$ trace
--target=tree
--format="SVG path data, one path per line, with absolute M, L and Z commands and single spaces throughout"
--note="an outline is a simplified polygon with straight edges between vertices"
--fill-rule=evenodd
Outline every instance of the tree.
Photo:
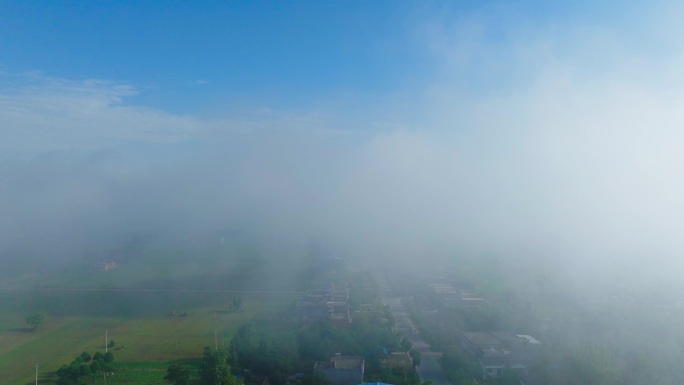
M 415 349 L 411 349 L 409 352 L 409 354 L 411 357 L 413 361 L 413 365 L 417 367 L 418 366 L 420 366 L 422 358 L 421 353 L 421 352 Z
M 502 375 L 498 382 L 499 385 L 516 385 L 520 384 L 520 381 L 519 374 L 509 367 L 506 367 L 504 370 Z
M 91 356 L 86 352 L 84 350 L 80 356 L 80 357 L 85 364 L 91 360 Z
M 105 353 L 103 357 L 103 361 L 106 363 L 112 363 L 114 360 L 114 356 L 112 352 L 110 351 L 106 353 Z
M 400 345 L 401 347 L 404 352 L 408 352 L 411 350 L 412 346 L 412 342 L 408 339 L 404 337 L 401 341 Z
M 90 368 L 92 373 L 96 373 L 102 370 L 100 363 L 96 360 L 93 360 L 90 365 Z
M 32 327 L 34 331 L 43 321 L 45 317 L 45 315 L 41 313 L 33 313 L 26 317 L 25 322 Z
M 114 340 L 110 340 L 107 346 L 108 348 L 112 348 L 116 345 L 115 344 Z
M 330 384 L 329 380 L 322 375 L 321 375 L 317 373 L 312 373 L 314 374 L 305 375 L 302 379 L 301 384 L 304 385 L 330 385 Z
M 79 384 L 82 375 L 86 374 L 84 369 L 82 369 L 82 365 L 75 360 L 68 366 L 63 364 L 57 372 L 58 378 L 57 384 L 61 385 L 74 384 Z M 90 373 L 89 369 L 87 374 L 91 374 Z
M 223 380 L 222 385 L 244 385 L 242 380 L 239 379 L 235 376 L 231 374 L 228 374 Z
M 242 308 L 242 305 L 243 301 L 241 297 L 234 297 L 233 300 L 232 306 L 231 306 L 233 310 L 238 310 Z
M 189 370 L 178 363 L 174 363 L 168 367 L 166 376 L 164 378 L 165 381 L 169 382 L 174 385 L 188 385 L 190 380 L 189 381 L 190 374 Z
M 230 367 L 227 361 L 227 353 L 223 350 L 210 351 L 212 350 L 206 346 L 203 355 L 203 360 L 199 370 L 200 378 L 200 385 L 226 385 L 226 380 L 231 376 Z
M 79 366 L 79 376 L 87 376 L 91 374 L 92 373 L 91 369 L 87 364 L 83 363 Z

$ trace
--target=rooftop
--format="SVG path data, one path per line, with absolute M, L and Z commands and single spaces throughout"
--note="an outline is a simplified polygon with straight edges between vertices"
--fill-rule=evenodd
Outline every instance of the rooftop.
M 463 333 L 464 337 L 471 343 L 478 346 L 490 346 L 499 345 L 500 341 L 489 333 L 483 332 L 467 332 Z
M 527 340 L 528 343 L 533 344 L 541 344 L 541 342 L 533 337 L 529 335 L 516 335 L 517 337 L 522 339 Z
M 363 367 L 363 358 L 359 356 L 343 356 L 338 354 L 334 354 L 331 360 L 335 369 L 355 369 Z

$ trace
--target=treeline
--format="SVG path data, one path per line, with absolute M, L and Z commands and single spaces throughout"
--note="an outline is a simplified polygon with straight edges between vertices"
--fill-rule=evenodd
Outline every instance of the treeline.
M 341 328 L 335 327 L 326 322 L 320 322 L 301 328 L 297 334 L 298 349 L 300 360 L 309 362 L 327 360 L 335 353 L 341 353 L 345 355 L 356 355 L 360 356 L 373 351 L 379 346 L 383 347 L 390 351 L 399 351 L 400 336 L 391 331 L 391 326 L 387 317 L 383 317 L 376 314 L 357 314 L 349 328 Z
M 266 377 L 272 385 L 282 385 L 293 382 L 303 385 L 322 385 L 327 381 L 312 372 L 315 361 L 328 361 L 336 353 L 354 356 L 363 356 L 369 364 L 366 371 L 367 377 L 373 380 L 398 384 L 413 384 L 418 382 L 413 373 L 395 373 L 380 366 L 377 359 L 388 352 L 411 350 L 410 341 L 406 340 L 402 343 L 401 335 L 393 331 L 394 320 L 389 309 L 381 306 L 377 286 L 370 274 L 360 273 L 350 277 L 350 298 L 356 306 L 365 305 L 366 311 L 355 313 L 352 322 L 346 327 L 333 326 L 327 320 L 311 323 L 293 321 L 292 315 L 283 315 L 279 325 L 261 325 L 257 323 L 244 323 L 234 334 L 227 348 L 213 351 L 207 348 L 204 353 L 203 365 L 197 376 L 193 377 L 191 371 L 179 364 L 168 367 L 167 381 L 175 385 L 231 385 L 237 382 L 249 385 L 262 383 Z
M 250 323 L 242 325 L 234 335 L 226 349 L 212 350 L 206 347 L 197 377 L 186 367 L 176 362 L 169 367 L 165 379 L 170 383 L 176 385 L 233 385 L 237 383 L 253 384 L 262 382 L 266 377 L 272 385 L 283 385 L 296 373 L 302 373 L 299 379 L 303 384 L 320 384 L 326 382 L 312 374 L 314 361 L 328 361 L 335 352 L 347 355 L 367 356 L 375 354 L 379 346 L 391 351 L 401 350 L 399 336 L 389 330 L 381 320 L 364 320 L 354 324 L 348 329 L 334 327 L 326 322 L 304 325 L 293 331 L 292 338 L 272 338 L 267 331 L 258 330 Z
M 250 323 L 241 326 L 232 338 L 226 353 L 227 358 L 235 374 L 248 373 L 268 377 L 270 383 L 277 385 L 285 384 L 290 376 L 296 373 L 303 373 L 307 377 L 313 375 L 312 371 L 315 361 L 327 361 L 336 353 L 347 355 L 371 357 L 376 354 L 379 347 L 384 351 L 397 351 L 401 349 L 400 336 L 392 331 L 392 326 L 383 313 L 357 314 L 349 327 L 345 328 L 335 327 L 325 320 L 311 324 L 302 324 L 291 332 L 289 336 L 281 336 L 274 338 L 265 330 L 259 330 Z M 306 378 L 305 381 L 316 382 L 314 378 Z
M 108 352 L 104 354 L 97 352 L 92 356 L 84 351 L 80 356 L 76 357 L 69 365 L 63 365 L 58 369 L 56 373 L 58 377 L 57 385 L 74 385 L 81 384 L 87 378 L 93 375 L 103 372 L 109 372 L 113 371 L 112 364 L 114 360 L 114 356 L 112 352 Z
M 240 385 L 244 383 L 235 376 L 232 372 L 227 355 L 226 350 L 216 350 L 212 351 L 209 347 L 205 347 L 202 360 L 198 369 L 196 376 L 191 375 L 190 369 L 178 363 L 171 364 L 168 368 L 164 380 L 173 385 Z

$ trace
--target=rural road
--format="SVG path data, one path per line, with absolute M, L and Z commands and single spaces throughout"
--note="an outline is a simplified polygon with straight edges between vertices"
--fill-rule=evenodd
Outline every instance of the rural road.
M 389 288 L 382 277 L 377 276 L 383 303 L 389 306 L 395 318 L 396 328 L 404 333 L 411 341 L 413 346 L 416 350 L 420 351 L 422 359 L 419 368 L 419 375 L 422 380 L 429 380 L 436 385 L 452 385 L 439 364 L 442 353 L 430 351 L 430 345 L 426 343 L 420 334 L 414 326 L 400 299 L 392 296 Z

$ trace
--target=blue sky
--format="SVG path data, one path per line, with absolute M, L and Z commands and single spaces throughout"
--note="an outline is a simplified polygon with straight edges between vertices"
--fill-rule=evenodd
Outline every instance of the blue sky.
M 181 111 L 223 99 L 275 99 L 284 104 L 289 100 L 314 99 L 327 92 L 348 89 L 363 91 L 390 90 L 409 76 L 419 78 L 421 57 L 411 35 L 410 6 L 399 2 L 153 2 L 28 2 L 4 3 L 0 18 L 3 56 L 0 65 L 8 72 L 41 71 L 50 76 L 71 79 L 94 78 L 130 82 L 145 89 L 138 102 Z
M 38 153 L 45 150 L 85 150 L 102 147 L 127 149 L 187 144 L 188 151 L 232 139 L 235 133 L 256 129 L 292 133 L 304 130 L 321 132 L 342 131 L 364 134 L 360 141 L 372 139 L 376 134 L 403 130 L 450 135 L 479 135 L 492 129 L 478 122 L 490 114 L 472 115 L 473 105 L 484 105 L 497 99 L 533 98 L 548 81 L 564 79 L 575 87 L 597 89 L 624 81 L 660 90 L 678 84 L 679 30 L 677 16 L 682 8 L 667 2 L 622 2 L 466 1 L 300 1 L 260 2 L 106 1 L 1 2 L 0 7 L 0 97 L 4 102 L 0 123 L 5 126 L 5 153 Z M 519 129 L 498 130 L 495 135 L 519 138 Z
M 135 97 L 127 98 L 128 103 L 155 107 L 178 113 L 214 113 L 227 105 L 246 105 L 273 104 L 285 107 L 306 105 L 341 93 L 382 98 L 385 94 L 424 86 L 434 81 L 440 63 L 429 49 L 425 29 L 435 22 L 447 25 L 476 20 L 484 29 L 483 38 L 492 44 L 507 45 L 520 29 L 579 24 L 614 24 L 631 11 L 620 2 L 564 2 L 528 1 L 524 2 L 468 1 L 441 2 L 367 1 L 336 2 L 330 1 L 252 1 L 196 2 L 168 1 L 39 2 L 7 1 L 0 5 L 0 69 L 14 75 L 29 71 L 40 71 L 46 76 L 73 80 L 98 79 L 130 83 L 140 89 Z M 472 78 L 483 78 L 477 67 L 468 69 Z
M 343 243 L 391 244 L 413 250 L 435 243 L 465 242 L 473 247 L 557 247 L 569 256 L 578 253 L 620 255 L 627 250 L 684 250 L 684 241 L 675 230 L 684 227 L 681 173 L 684 118 L 684 8 L 675 2 L 555 1 L 460 1 L 142 2 L 0 2 L 0 194 L 9 191 L 13 198 L 0 199 L 0 210 L 15 213 L 0 219 L 0 231 L 20 238 L 22 221 L 26 229 L 35 227 L 30 207 L 64 199 L 63 173 L 74 188 L 89 193 L 91 208 L 70 194 L 67 201 L 86 218 L 100 207 L 129 207 L 110 194 L 110 185 L 129 186 L 133 197 L 143 179 L 151 195 L 168 193 L 183 185 L 183 193 L 166 196 L 170 206 L 215 218 L 261 218 L 278 233 L 327 234 Z M 21 189 L 25 173 L 44 183 L 45 198 Z M 67 214 L 53 223 L 70 222 Z

